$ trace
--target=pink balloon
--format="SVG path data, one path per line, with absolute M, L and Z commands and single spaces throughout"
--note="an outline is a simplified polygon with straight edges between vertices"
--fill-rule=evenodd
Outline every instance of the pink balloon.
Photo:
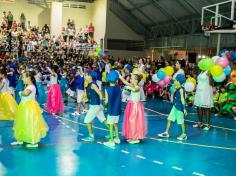
M 228 66 L 229 64 L 229 60 L 225 57 L 221 57 L 216 60 L 216 64 L 217 64 L 223 67 L 224 68 Z
M 165 84 L 169 84 L 170 82 L 170 77 L 169 76 L 165 76 L 164 80 Z
M 103 53 L 102 56 L 104 59 L 106 57 L 106 53 Z
M 233 51 L 228 51 L 226 54 L 227 59 L 230 60 L 231 58 L 231 52 Z
M 165 84 L 164 80 L 160 80 L 162 81 L 159 81 L 158 85 L 160 88 L 164 88 Z

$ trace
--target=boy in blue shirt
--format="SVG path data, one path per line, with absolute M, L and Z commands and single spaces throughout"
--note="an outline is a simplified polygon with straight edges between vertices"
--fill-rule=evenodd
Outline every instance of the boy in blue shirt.
M 177 125 L 181 125 L 182 130 L 182 134 L 176 139 L 181 140 L 186 140 L 187 138 L 184 121 L 184 116 L 188 115 L 187 114 L 187 112 L 185 108 L 186 103 L 185 100 L 185 90 L 183 86 L 182 86 L 186 81 L 186 79 L 184 75 L 180 74 L 178 74 L 175 79 L 174 86 L 175 90 L 174 91 L 173 100 L 173 104 L 174 104 L 170 113 L 167 120 L 168 120 L 167 123 L 166 130 L 165 132 L 158 135 L 159 137 L 164 138 L 169 138 L 169 133 L 171 122 L 173 122 L 177 121 Z
M 119 78 L 119 74 L 115 71 L 113 70 L 109 72 L 107 76 L 107 80 L 110 84 L 111 85 L 107 87 L 105 91 L 105 104 L 109 105 L 108 106 L 107 111 L 108 115 L 107 120 L 108 126 L 109 124 L 110 140 L 108 141 L 103 144 L 109 147 L 115 147 L 115 143 L 118 144 L 120 143 L 118 127 L 119 116 L 121 115 L 121 96 L 122 92 L 120 87 L 118 86 L 117 81 Z M 114 140 L 114 129 L 115 131 L 115 136 L 116 136 Z
M 75 83 L 76 87 L 77 99 L 77 103 L 78 103 L 77 107 L 77 111 L 76 111 L 71 115 L 75 115 L 79 116 L 80 114 L 80 109 L 81 105 L 83 106 L 84 110 L 83 109 L 82 114 L 86 113 L 87 112 L 85 104 L 83 101 L 84 93 L 85 93 L 84 90 L 84 76 L 83 72 L 82 67 L 78 67 L 78 70 L 76 74 Z

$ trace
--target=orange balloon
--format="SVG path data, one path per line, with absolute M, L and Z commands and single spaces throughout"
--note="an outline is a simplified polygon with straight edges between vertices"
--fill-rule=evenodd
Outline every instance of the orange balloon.
M 230 79 L 231 77 L 231 81 L 235 86 L 236 84 L 236 70 L 234 70 L 231 72 Z

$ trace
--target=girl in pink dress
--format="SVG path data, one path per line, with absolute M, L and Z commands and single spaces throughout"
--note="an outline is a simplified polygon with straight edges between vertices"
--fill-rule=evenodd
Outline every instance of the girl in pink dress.
M 58 67 L 56 66 L 52 66 L 52 68 L 47 67 L 47 68 L 50 73 L 50 84 L 48 92 L 48 96 L 46 106 L 46 110 L 47 108 L 48 113 L 53 115 L 62 113 L 64 109 L 64 107 L 61 90 L 59 85 L 58 82 L 58 76 L 56 72 L 57 72 Z
M 123 130 L 123 134 L 127 140 L 130 144 L 134 144 L 139 143 L 141 139 L 145 139 L 144 138 L 147 133 L 147 123 L 144 114 L 144 109 L 142 104 L 140 100 L 140 88 L 138 85 L 139 83 L 142 79 L 142 75 L 137 74 L 133 74 L 131 79 L 131 83 L 128 83 L 125 79 L 120 76 L 121 81 L 126 85 L 126 89 L 131 90 L 131 93 L 130 98 L 127 104 L 124 115 Z

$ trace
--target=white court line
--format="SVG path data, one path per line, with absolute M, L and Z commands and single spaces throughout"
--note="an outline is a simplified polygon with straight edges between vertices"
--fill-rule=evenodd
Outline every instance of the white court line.
M 171 167 L 176 170 L 178 170 L 182 171 L 183 169 L 175 166 Z
M 146 159 L 146 157 L 140 155 L 136 155 L 137 158 Z
M 77 131 L 73 129 L 72 128 L 72 132 L 75 132 L 76 134 Z
M 194 175 L 200 176 L 204 176 L 206 175 L 198 173 L 196 172 L 191 173 Z
M 129 154 L 129 152 L 124 150 L 121 150 L 122 153 Z
M 165 163 L 159 161 L 153 160 L 153 164 L 154 163 L 162 165 Z

